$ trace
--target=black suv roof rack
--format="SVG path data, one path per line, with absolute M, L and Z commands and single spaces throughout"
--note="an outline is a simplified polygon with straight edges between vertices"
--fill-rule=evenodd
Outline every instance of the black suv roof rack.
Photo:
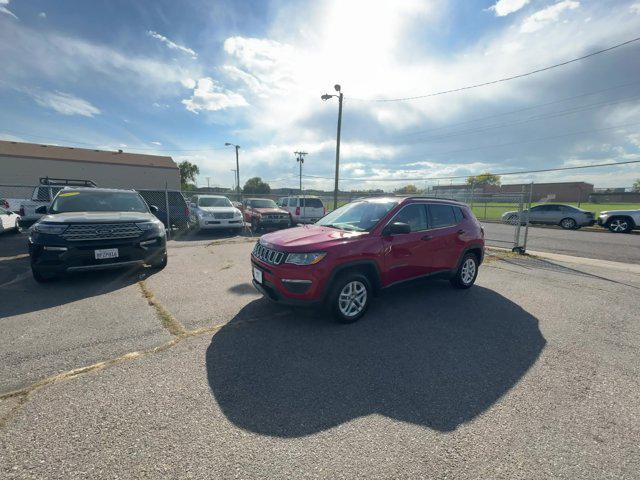
M 41 177 L 39 180 L 41 185 L 69 186 L 94 187 L 98 187 L 94 182 L 90 180 L 72 179 L 62 179 L 46 177 Z

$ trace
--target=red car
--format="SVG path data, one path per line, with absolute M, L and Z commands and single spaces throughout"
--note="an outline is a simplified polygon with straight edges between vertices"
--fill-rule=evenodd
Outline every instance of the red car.
M 252 231 L 256 231 L 260 228 L 287 228 L 291 226 L 292 222 L 290 214 L 286 210 L 280 209 L 272 199 L 252 198 L 247 198 L 242 203 L 242 209 L 245 221 L 251 224 Z
M 470 288 L 474 283 L 484 255 L 484 231 L 467 205 L 452 201 L 417 197 L 409 198 L 386 197 L 356 201 L 339 208 L 315 223 L 268 234 L 261 237 L 251 255 L 254 286 L 265 296 L 276 301 L 289 304 L 325 304 L 340 322 L 349 323 L 357 320 L 365 313 L 373 296 L 383 289 L 405 281 L 437 274 L 447 276 L 456 288 Z

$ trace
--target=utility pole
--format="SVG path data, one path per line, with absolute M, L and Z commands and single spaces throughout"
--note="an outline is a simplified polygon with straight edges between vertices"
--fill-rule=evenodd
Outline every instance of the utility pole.
M 226 141 L 225 146 L 231 146 L 235 147 L 236 161 L 236 165 L 237 187 L 237 195 L 239 202 L 240 200 L 241 202 L 242 198 L 240 187 L 239 161 L 239 150 L 240 146 L 227 142 Z
M 210 190 L 210 177 L 206 177 L 207 183 L 207 189 Z
M 238 182 L 237 175 L 237 171 L 234 169 L 230 169 L 234 174 L 234 187 L 237 191 Z
M 299 164 L 299 177 L 300 195 L 302 203 L 302 218 L 306 217 L 305 216 L 306 211 L 306 202 L 304 198 L 302 186 L 302 166 L 304 162 L 304 156 L 307 155 L 307 152 L 297 151 L 293 153 L 297 156 L 296 160 Z
M 334 88 L 338 93 L 338 95 L 333 95 L 325 94 L 321 96 L 321 100 L 327 100 L 332 97 L 337 97 L 339 102 L 338 122 L 337 127 L 336 159 L 335 175 L 334 192 L 334 210 L 337 209 L 338 197 L 339 173 L 339 161 L 340 147 L 341 127 L 343 96 L 340 84 L 335 84 Z

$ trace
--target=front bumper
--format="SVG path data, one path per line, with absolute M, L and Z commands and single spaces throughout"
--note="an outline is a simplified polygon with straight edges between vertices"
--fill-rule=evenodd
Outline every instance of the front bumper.
M 239 229 L 244 227 L 244 222 L 242 218 L 226 219 L 219 219 L 204 217 L 206 218 L 198 218 L 198 225 L 200 229 L 230 229 L 234 228 Z
M 300 266 L 289 264 L 272 265 L 261 261 L 252 255 L 251 260 L 252 269 L 257 267 L 262 273 L 262 279 L 260 283 L 253 279 L 253 286 L 267 298 L 280 303 L 292 305 L 313 305 L 322 302 L 324 295 L 324 286 L 329 274 L 324 267 L 319 265 L 307 266 Z
M 146 237 L 124 240 L 120 239 L 72 242 L 68 241 L 63 241 L 58 237 L 51 241 L 41 238 L 29 238 L 29 250 L 32 268 L 46 274 L 60 274 L 71 272 L 135 267 L 160 261 L 166 253 L 166 237 Z M 95 250 L 118 248 L 118 258 L 95 259 Z M 49 235 L 41 235 L 38 237 L 54 237 Z

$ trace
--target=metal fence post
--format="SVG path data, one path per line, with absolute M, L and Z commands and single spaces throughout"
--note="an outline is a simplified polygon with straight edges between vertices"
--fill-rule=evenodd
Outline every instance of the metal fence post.
M 166 210 L 167 232 L 167 239 L 170 240 L 171 238 L 171 223 L 170 219 L 169 202 L 168 188 L 168 184 L 169 183 L 165 182 L 165 206 Z
M 522 253 L 526 252 L 527 245 L 528 233 L 530 222 L 530 210 L 531 210 L 533 187 L 534 183 L 533 180 L 530 184 L 529 198 L 528 201 L 526 219 L 526 223 L 524 236 L 524 240 L 522 248 Z
M 514 245 L 512 251 L 516 252 L 521 250 L 519 245 L 521 225 L 522 221 L 522 214 L 523 208 L 525 188 L 523 184 L 521 191 L 518 208 L 517 223 L 516 228 L 514 234 Z

